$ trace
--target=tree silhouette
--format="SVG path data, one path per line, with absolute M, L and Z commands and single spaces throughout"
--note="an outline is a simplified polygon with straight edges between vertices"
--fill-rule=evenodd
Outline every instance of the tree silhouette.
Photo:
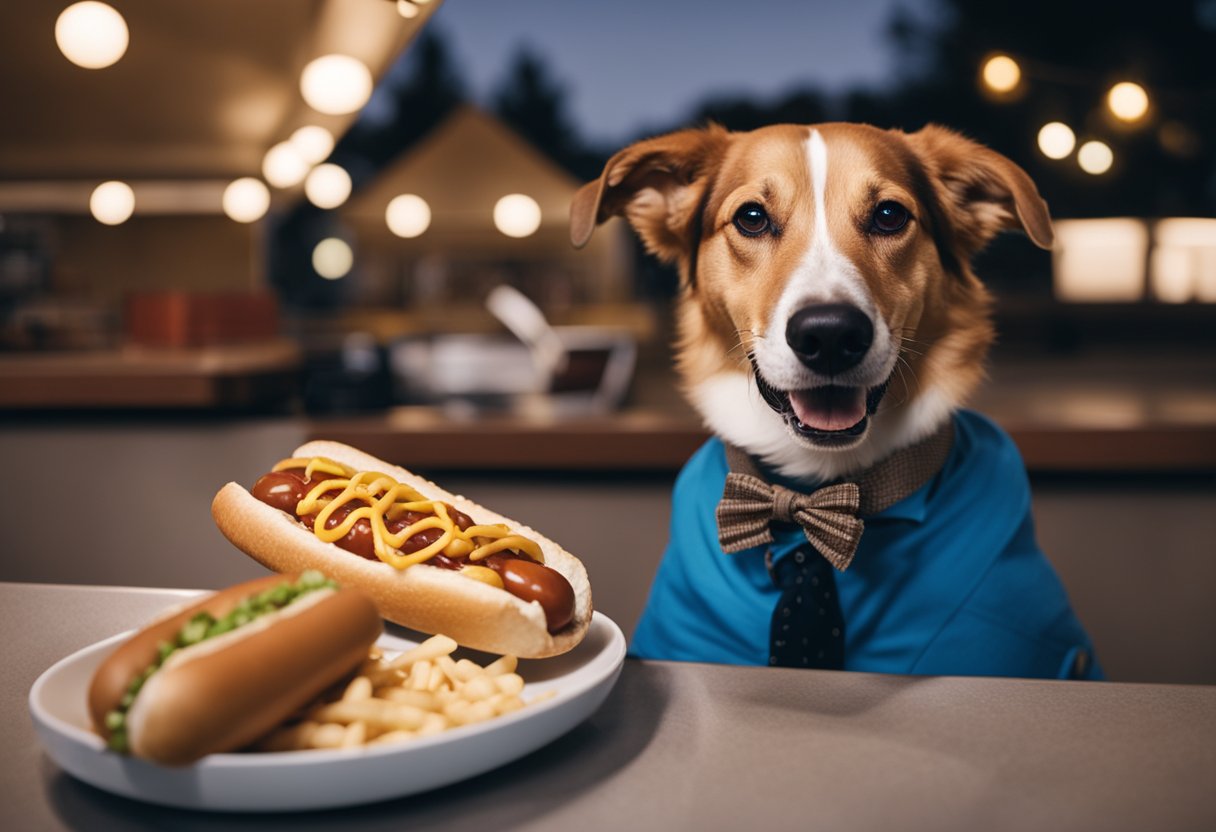
M 567 112 L 566 93 L 537 52 L 525 46 L 517 53 L 492 97 L 491 110 L 504 122 L 558 164 L 580 178 L 590 178 L 598 174 L 603 158 L 602 153 L 588 147 L 574 126 Z
M 415 45 L 389 70 L 376 92 L 380 108 L 371 108 L 355 123 L 335 149 L 334 160 L 350 169 L 373 174 L 440 123 L 458 106 L 467 101 L 466 85 L 444 39 L 433 30 L 426 30 Z M 386 111 L 388 117 L 371 115 Z
M 749 97 L 737 96 L 710 98 L 695 108 L 693 122 L 700 124 L 714 122 L 730 130 L 745 131 L 776 123 L 813 123 L 828 120 L 830 111 L 828 100 L 817 90 L 797 90 L 771 102 L 758 101 Z
M 1156 215 L 1211 212 L 1216 204 L 1216 147 L 1199 139 L 1216 132 L 1216 14 L 1203 15 L 1205 3 L 1194 0 L 1157 0 L 1153 2 L 1026 0 L 1015 4 L 938 0 L 938 14 L 928 21 L 900 12 L 890 26 L 891 41 L 907 77 L 884 95 L 854 95 L 845 100 L 844 118 L 912 129 L 932 120 L 959 129 L 1021 163 L 1051 197 L 1053 210 L 1065 216 Z M 1055 119 L 1071 125 L 1081 141 L 1098 138 L 1113 147 L 1116 162 L 1110 173 L 1095 177 L 1081 171 L 1074 158 L 1049 160 L 1036 150 L 1037 129 Z M 1023 71 L 1023 94 L 1003 103 L 986 97 L 977 82 L 979 66 L 992 52 L 1004 52 L 1018 59 Z M 1118 125 L 1105 110 L 1104 93 L 1119 79 L 1143 83 L 1154 103 L 1143 125 Z

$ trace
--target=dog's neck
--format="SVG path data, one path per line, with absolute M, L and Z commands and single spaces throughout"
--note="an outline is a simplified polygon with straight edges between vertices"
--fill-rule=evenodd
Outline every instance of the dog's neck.
M 881 409 L 873 416 L 868 437 L 858 447 L 846 450 L 815 449 L 793 439 L 784 421 L 764 402 L 746 372 L 723 371 L 706 379 L 689 390 L 689 397 L 708 427 L 725 441 L 743 450 L 783 477 L 811 483 L 825 482 L 857 475 L 897 451 L 929 436 L 951 417 L 958 403 L 942 391 L 927 390 L 905 405 Z

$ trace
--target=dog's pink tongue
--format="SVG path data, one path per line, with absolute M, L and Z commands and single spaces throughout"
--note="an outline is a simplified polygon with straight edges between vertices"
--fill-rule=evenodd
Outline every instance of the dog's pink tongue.
M 853 427 L 866 416 L 865 388 L 856 387 L 826 386 L 809 390 L 792 391 L 789 396 L 795 415 L 804 426 L 823 431 L 837 431 Z

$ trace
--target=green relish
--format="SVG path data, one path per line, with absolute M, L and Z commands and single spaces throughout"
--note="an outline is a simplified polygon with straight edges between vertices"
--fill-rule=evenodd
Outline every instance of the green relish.
M 158 656 L 154 663 L 135 676 L 115 709 L 105 716 L 105 727 L 109 735 L 107 744 L 110 749 L 122 753 L 129 751 L 126 727 L 126 715 L 140 690 L 146 682 L 164 663 L 175 652 L 231 631 L 264 616 L 282 609 L 308 593 L 321 589 L 338 589 L 338 584 L 315 569 L 302 572 L 295 583 L 282 583 L 240 601 L 229 613 L 218 619 L 206 611 L 199 612 L 186 623 L 172 641 L 161 642 L 158 646 Z

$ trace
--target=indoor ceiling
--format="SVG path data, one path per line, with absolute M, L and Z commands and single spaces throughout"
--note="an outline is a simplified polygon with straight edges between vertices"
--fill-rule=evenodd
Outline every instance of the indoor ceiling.
M 73 0 L 28 0 L 0 4 L 0 114 L 0 180 L 223 178 L 258 174 L 265 151 L 304 124 L 320 124 L 339 137 L 355 116 L 324 115 L 309 108 L 299 92 L 300 73 L 308 61 L 325 54 L 342 53 L 362 60 L 377 80 L 440 4 L 440 0 L 418 5 L 422 13 L 410 21 L 398 15 L 393 0 L 106 0 L 126 19 L 131 41 L 124 57 L 108 69 L 90 70 L 71 64 L 57 48 L 54 31 L 57 17 Z

